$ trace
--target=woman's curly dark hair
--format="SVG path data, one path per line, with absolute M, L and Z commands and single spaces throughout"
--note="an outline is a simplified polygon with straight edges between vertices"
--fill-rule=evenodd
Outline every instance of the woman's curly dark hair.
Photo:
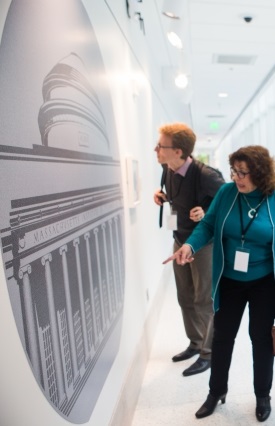
M 229 156 L 229 163 L 231 167 L 234 167 L 235 162 L 244 161 L 249 169 L 250 175 L 251 180 L 256 187 L 261 190 L 264 195 L 270 195 L 275 189 L 275 166 L 274 159 L 270 155 L 268 149 L 262 146 L 258 145 L 253 145 L 240 148 Z

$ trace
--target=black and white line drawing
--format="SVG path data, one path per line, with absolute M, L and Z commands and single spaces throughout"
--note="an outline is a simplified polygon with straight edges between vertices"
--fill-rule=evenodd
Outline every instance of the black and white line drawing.
M 0 176 L 1 188 L 0 225 L 3 261 L 11 303 L 20 338 L 36 380 L 48 401 L 58 413 L 72 423 L 83 423 L 88 421 L 118 350 L 124 301 L 124 220 L 120 165 L 111 98 L 107 87 L 99 86 L 98 81 L 105 71 L 90 21 L 83 5 L 77 0 L 51 0 L 47 2 L 12 0 L 6 21 L 0 51 L 0 113 L 4 123 L 0 130 Z M 75 41 L 63 35 L 80 30 L 87 34 L 85 43 Z M 45 24 L 54 14 L 55 19 L 48 30 Z

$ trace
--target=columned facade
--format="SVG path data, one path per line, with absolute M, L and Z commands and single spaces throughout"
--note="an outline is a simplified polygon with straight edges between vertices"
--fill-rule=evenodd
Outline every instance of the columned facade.
M 75 400 L 91 373 L 112 331 L 121 315 L 123 303 L 124 269 L 122 226 L 123 215 L 118 188 L 107 188 L 95 197 L 92 189 L 82 196 L 86 202 L 77 203 L 79 198 L 77 192 L 69 201 L 63 193 L 60 199 L 47 196 L 32 205 L 26 199 L 25 206 L 19 211 L 10 211 L 13 218 L 9 239 L 10 260 L 6 262 L 6 270 L 16 278 L 21 300 L 25 347 L 36 378 L 52 403 L 66 414 L 72 409 Z M 51 214 L 47 215 L 50 206 Z

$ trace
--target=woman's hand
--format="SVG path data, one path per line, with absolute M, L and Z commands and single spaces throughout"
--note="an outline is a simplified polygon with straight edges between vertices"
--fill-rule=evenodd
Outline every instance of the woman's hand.
M 171 256 L 162 263 L 165 264 L 175 259 L 178 265 L 183 265 L 187 263 L 191 263 L 194 259 L 194 257 L 192 255 L 192 251 L 191 247 L 187 244 L 185 244 Z

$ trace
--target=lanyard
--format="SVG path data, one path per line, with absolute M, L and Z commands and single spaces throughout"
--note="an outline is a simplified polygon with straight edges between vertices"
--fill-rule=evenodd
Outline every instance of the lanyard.
M 180 182 L 178 190 L 175 196 L 172 197 L 172 179 L 174 175 L 174 172 L 170 169 L 169 168 L 170 180 L 170 199 L 168 200 L 171 207 L 173 203 L 173 199 L 174 199 L 179 195 L 182 183 L 182 179 Z M 168 167 L 165 167 L 163 171 L 162 177 L 161 180 L 161 193 L 165 183 L 168 171 Z M 163 203 L 160 207 L 159 216 L 159 225 L 160 229 L 162 227 L 163 217 Z
M 174 197 L 172 197 L 172 179 L 174 175 L 174 172 L 166 166 L 163 171 L 162 177 L 161 180 L 161 192 L 163 192 L 163 187 L 165 184 L 166 178 L 168 173 L 169 173 L 170 187 L 170 194 L 171 196 L 169 200 L 168 200 L 171 207 L 174 199 L 179 195 L 182 183 L 182 179 L 179 185 L 178 191 Z M 163 203 L 160 207 L 159 216 L 159 225 L 160 229 L 162 227 L 163 217 Z
M 169 167 L 165 166 L 164 167 L 161 179 L 161 190 L 159 191 L 163 192 L 163 186 L 164 186 L 167 174 L 168 168 Z M 159 216 L 159 225 L 160 229 L 162 227 L 163 217 L 163 202 L 160 207 Z
M 174 177 L 175 173 L 170 169 L 169 168 L 170 180 L 170 196 L 169 203 L 171 207 L 173 203 L 173 200 L 177 198 L 180 192 L 183 180 L 184 179 L 181 179 L 179 184 L 178 187 L 176 194 L 173 197 L 172 194 L 172 181 Z
M 240 215 L 241 227 L 241 239 L 242 247 L 243 247 L 245 239 L 245 235 L 250 227 L 252 223 L 257 215 L 257 213 L 262 203 L 262 201 L 255 209 L 255 213 L 248 223 L 244 229 L 243 219 L 242 208 L 240 196 L 240 192 L 238 195 L 238 202 Z

